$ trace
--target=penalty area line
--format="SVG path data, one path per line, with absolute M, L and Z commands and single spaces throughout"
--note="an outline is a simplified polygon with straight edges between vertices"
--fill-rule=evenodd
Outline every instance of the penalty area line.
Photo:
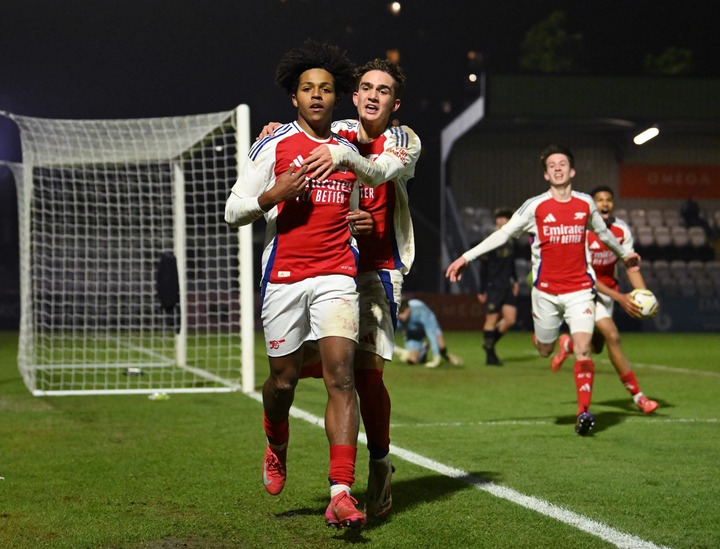
M 396 446 L 391 444 L 390 453 L 408 462 L 448 477 L 453 478 L 499 498 L 512 502 L 525 508 L 574 527 L 610 543 L 621 549 L 669 549 L 618 530 L 587 517 L 541 499 L 526 495 L 519 492 L 473 475 L 465 471 L 448 466 L 414 452 Z M 324 419 L 296 407 L 292 406 L 290 410 L 290 416 L 306 421 L 311 424 L 324 428 Z M 246 393 L 252 398 L 262 403 L 262 396 L 259 392 Z M 359 443 L 365 444 L 367 440 L 365 434 L 360 432 L 358 438 Z

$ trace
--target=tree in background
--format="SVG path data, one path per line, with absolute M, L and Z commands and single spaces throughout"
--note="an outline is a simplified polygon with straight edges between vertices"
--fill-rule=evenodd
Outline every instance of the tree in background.
M 693 52 L 686 48 L 671 47 L 657 55 L 647 54 L 644 59 L 644 69 L 647 75 L 674 76 L 690 75 L 695 72 L 696 66 Z
M 534 25 L 526 34 L 521 47 L 521 53 L 519 61 L 520 68 L 524 70 L 549 74 L 559 74 L 578 73 L 581 67 L 579 61 L 582 55 L 582 42 L 583 38 L 581 33 L 570 33 L 567 29 L 567 14 L 561 10 L 556 10 L 547 18 Z

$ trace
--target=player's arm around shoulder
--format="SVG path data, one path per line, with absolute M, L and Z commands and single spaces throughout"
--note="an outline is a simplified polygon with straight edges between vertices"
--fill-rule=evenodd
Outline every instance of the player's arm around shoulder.
M 408 179 L 414 176 L 415 167 L 422 151 L 422 146 L 420 138 L 412 129 L 404 125 L 399 126 L 391 126 L 385 131 L 386 139 L 384 145 L 384 152 L 374 161 L 387 164 L 385 175 L 388 181 L 401 177 Z M 400 160 L 399 164 L 393 161 L 395 159 Z
M 396 149 L 401 149 L 408 158 L 402 162 L 407 166 L 414 166 L 419 158 L 422 151 L 422 144 L 419 136 L 409 127 L 405 125 L 391 126 L 385 132 L 388 137 L 385 143 L 385 151 L 391 153 Z
M 401 177 L 408 179 L 414 175 L 415 165 L 421 153 L 421 142 L 418 136 L 407 126 L 394 126 L 387 129 L 384 134 L 384 151 L 373 160 L 364 157 L 358 153 L 346 149 L 338 145 L 329 145 L 325 146 L 332 159 L 333 166 L 345 165 L 351 168 L 365 185 L 372 187 L 376 187 L 388 181 L 395 180 Z

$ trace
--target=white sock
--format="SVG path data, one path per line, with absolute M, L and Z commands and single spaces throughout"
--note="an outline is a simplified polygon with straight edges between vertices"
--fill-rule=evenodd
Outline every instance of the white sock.
M 336 485 L 331 485 L 330 490 L 331 499 L 343 492 L 347 492 L 349 496 L 351 493 L 351 489 L 349 486 L 342 484 L 334 484 Z

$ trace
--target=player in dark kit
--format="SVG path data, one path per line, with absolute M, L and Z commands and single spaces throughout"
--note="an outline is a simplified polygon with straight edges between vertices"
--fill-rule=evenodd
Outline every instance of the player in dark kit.
M 515 240 L 509 241 L 480 258 L 480 292 L 478 296 L 479 301 L 485 305 L 485 320 L 483 330 L 483 345 L 486 355 L 486 365 L 498 366 L 502 365 L 502 361 L 497 357 L 495 346 L 502 336 L 516 323 L 517 315 L 517 297 L 519 289 L 515 266 Z M 494 212 L 496 230 L 505 225 L 513 214 L 510 210 L 499 209 Z

